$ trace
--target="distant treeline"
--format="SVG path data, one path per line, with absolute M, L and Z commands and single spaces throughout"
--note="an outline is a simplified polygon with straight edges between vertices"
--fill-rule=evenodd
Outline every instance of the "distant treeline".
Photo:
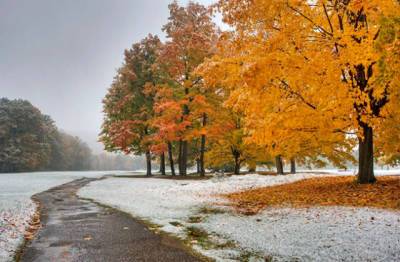
M 90 168 L 91 151 L 87 145 L 78 138 L 59 131 L 50 117 L 43 114 L 29 102 L 24 100 L 10 100 L 3 97 L 0 101 L 0 172 L 18 172 L 29 171 L 52 170 L 85 170 Z
M 6 98 L 0 98 L 0 172 L 54 171 L 69 171 L 94 170 L 118 170 L 116 169 L 128 170 L 129 168 L 133 169 L 133 159 L 129 157 L 102 155 L 93 155 L 87 144 L 82 141 L 77 137 L 59 131 L 51 117 L 43 114 L 27 100 L 10 100 Z
M 114 155 L 116 154 L 105 153 L 101 153 L 103 154 L 93 155 L 91 161 L 91 170 L 105 171 L 116 170 L 121 170 L 126 171 L 133 170 L 144 169 L 146 164 L 144 158 L 139 156 L 135 157 L 128 156 L 120 154 Z

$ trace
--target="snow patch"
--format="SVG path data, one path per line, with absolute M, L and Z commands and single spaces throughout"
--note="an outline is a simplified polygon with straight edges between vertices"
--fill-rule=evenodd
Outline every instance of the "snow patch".
M 297 209 L 288 208 L 278 209 L 269 209 L 255 216 L 243 216 L 228 214 L 218 214 L 210 217 L 199 226 L 211 232 L 216 232 L 230 239 L 234 239 L 241 247 L 260 252 L 265 256 L 272 256 L 275 261 L 292 261 L 293 259 L 301 261 L 400 261 L 400 212 L 394 212 L 383 210 L 363 208 L 333 207 L 325 207 L 323 208 Z
M 196 227 L 204 230 L 214 238 L 220 237 L 227 241 L 234 241 L 235 247 L 217 248 L 204 247 L 194 242 L 194 248 L 203 254 L 219 261 L 242 261 L 244 254 L 249 261 L 263 261 L 264 257 L 271 257 L 278 261 L 286 261 L 298 258 L 303 261 L 333 261 L 337 260 L 350 261 L 394 261 L 399 260 L 400 222 L 400 213 L 375 209 L 335 207 L 303 209 L 269 209 L 255 216 L 240 216 L 231 211 L 224 200 L 216 196 L 218 194 L 236 192 L 261 187 L 278 185 L 315 177 L 339 175 L 352 175 L 352 172 L 338 172 L 334 174 L 306 173 L 282 176 L 264 176 L 255 174 L 229 177 L 221 176 L 206 180 L 175 180 L 148 178 L 111 178 L 93 182 L 79 191 L 79 195 L 119 209 L 161 226 L 161 230 L 174 234 L 184 239 L 187 237 L 187 228 Z M 399 174 L 398 170 L 392 174 Z

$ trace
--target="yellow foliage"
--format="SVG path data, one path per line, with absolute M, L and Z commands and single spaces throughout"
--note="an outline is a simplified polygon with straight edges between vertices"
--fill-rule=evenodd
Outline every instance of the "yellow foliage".
M 364 139 L 365 128 L 369 127 L 373 128 L 381 155 L 389 155 L 399 150 L 399 135 L 393 135 L 394 130 L 398 134 L 400 124 L 398 116 L 400 104 L 399 87 L 399 29 L 400 3 L 394 0 L 355 0 L 345 1 L 319 0 L 311 1 L 288 0 L 220 0 L 218 6 L 226 22 L 234 29 L 221 37 L 217 54 L 211 59 L 207 60 L 198 70 L 205 79 L 207 84 L 223 86 L 230 91 L 230 97 L 225 103 L 235 111 L 243 113 L 245 129 L 249 142 L 266 147 L 271 154 L 306 159 L 321 156 L 340 166 L 347 160 L 352 160 L 351 153 L 358 140 Z M 387 143 L 389 139 L 395 139 L 393 147 Z

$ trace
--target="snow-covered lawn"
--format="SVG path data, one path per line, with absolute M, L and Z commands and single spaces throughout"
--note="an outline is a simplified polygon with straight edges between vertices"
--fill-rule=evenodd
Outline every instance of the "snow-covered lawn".
M 79 195 L 125 211 L 160 226 L 160 230 L 174 234 L 191 242 L 198 251 L 219 261 L 242 260 L 264 261 L 267 256 L 279 261 L 286 261 L 296 259 L 303 261 L 400 261 L 400 212 L 376 209 L 335 207 L 301 209 L 283 208 L 268 209 L 254 216 L 245 216 L 234 213 L 226 204 L 226 200 L 216 197 L 216 194 L 235 192 L 258 187 L 278 185 L 321 175 L 322 174 L 303 173 L 303 174 L 280 176 L 267 176 L 253 175 L 213 178 L 209 180 L 175 180 L 148 178 L 110 178 L 92 183 L 80 190 Z M 337 173 L 333 175 L 351 175 L 351 172 Z
M 290 208 L 268 209 L 256 216 L 242 216 L 227 214 L 218 214 L 208 218 L 205 222 L 199 225 L 208 231 L 217 233 L 238 242 L 240 246 L 256 252 L 265 257 L 272 257 L 277 261 L 391 261 L 400 261 L 400 213 L 367 208 L 325 207 L 323 208 L 297 209 Z
M 22 173 L 0 174 L 0 261 L 11 261 L 17 248 L 22 242 L 25 230 L 30 220 L 36 209 L 36 205 L 31 201 L 31 196 L 35 194 L 82 177 L 98 177 L 107 174 L 111 172 L 38 172 L 36 173 Z

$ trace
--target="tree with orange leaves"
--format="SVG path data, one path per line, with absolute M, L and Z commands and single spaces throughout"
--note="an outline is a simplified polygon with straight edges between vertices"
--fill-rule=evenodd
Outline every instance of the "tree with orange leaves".
M 151 121 L 152 127 L 156 130 L 152 138 L 154 142 L 152 147 L 154 151 L 168 152 L 168 156 L 172 175 L 175 175 L 173 146 L 177 142 L 178 142 L 183 135 L 186 129 L 190 124 L 190 121 L 183 121 L 181 117 L 182 109 L 182 102 L 176 97 L 171 89 L 168 85 L 158 85 L 154 106 L 155 115 Z
M 157 53 L 161 43 L 158 37 L 150 35 L 140 42 L 133 45 L 131 49 L 125 51 L 125 60 L 123 66 L 119 69 L 116 77 L 103 102 L 105 116 L 100 139 L 104 144 L 107 151 L 121 151 L 127 154 L 146 154 L 147 171 L 147 175 L 151 176 L 151 147 L 152 143 L 151 138 L 153 131 L 150 122 L 154 115 L 153 107 L 155 91 L 154 87 L 157 81 L 156 77 L 153 73 L 153 66 L 157 58 Z
M 203 62 L 206 57 L 211 57 L 213 50 L 213 45 L 216 39 L 216 27 L 212 20 L 210 11 L 202 5 L 191 2 L 185 7 L 180 7 L 176 1 L 169 5 L 170 15 L 168 23 L 163 27 L 163 31 L 167 34 L 167 41 L 161 50 L 158 62 L 158 68 L 162 73 L 160 74 L 163 78 L 164 83 L 168 84 L 170 89 L 173 90 L 174 97 L 182 107 L 180 115 L 180 120 L 186 128 L 183 132 L 180 132 L 178 149 L 178 162 L 180 175 L 186 175 L 187 171 L 188 151 L 191 125 L 186 125 L 186 123 L 194 119 L 190 110 L 192 102 L 196 95 L 194 86 L 200 84 L 202 80 L 193 73 L 196 67 Z M 205 137 L 201 137 L 203 152 L 205 144 Z M 206 121 L 206 117 L 204 113 L 201 120 L 205 125 Z

